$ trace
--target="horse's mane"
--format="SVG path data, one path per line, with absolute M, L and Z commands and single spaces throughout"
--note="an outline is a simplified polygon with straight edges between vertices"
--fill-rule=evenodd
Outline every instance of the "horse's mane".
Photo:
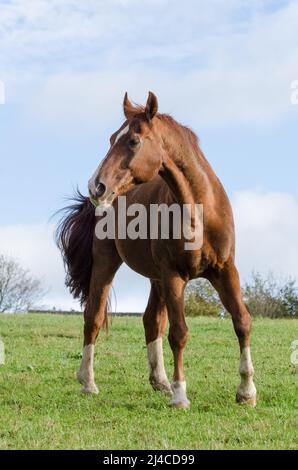
M 197 136 L 193 131 L 192 129 L 177 122 L 171 115 L 167 114 L 157 114 L 157 119 L 158 117 L 161 121 L 166 123 L 167 125 L 185 136 L 195 151 L 196 153 L 200 153 L 199 140 Z
M 174 119 L 171 115 L 162 113 L 157 113 L 156 118 L 166 125 L 170 131 L 174 131 L 172 132 L 182 140 L 183 146 L 188 145 L 193 158 L 199 163 L 201 167 L 205 169 L 210 175 L 214 173 L 209 163 L 200 147 L 199 138 L 193 130 L 187 126 L 183 125 Z M 130 112 L 131 116 L 136 118 L 140 115 L 144 115 L 145 111 L 145 107 L 141 105 L 135 103 L 131 103 Z
M 202 155 L 199 144 L 199 140 L 198 137 L 192 129 L 186 126 L 179 123 L 169 114 L 165 114 L 157 113 L 156 116 L 158 119 L 166 124 L 175 131 L 186 137 L 186 138 L 197 155 Z M 137 118 L 137 114 L 143 114 L 145 111 L 145 107 L 139 104 L 133 103 L 133 112 Z

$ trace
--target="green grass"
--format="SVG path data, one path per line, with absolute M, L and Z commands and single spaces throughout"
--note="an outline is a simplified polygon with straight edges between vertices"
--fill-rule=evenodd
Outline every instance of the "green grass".
M 298 324 L 296 320 L 276 320 L 258 319 L 254 321 L 252 348 L 256 372 L 255 379 L 258 390 L 258 405 L 255 410 L 235 404 L 235 394 L 238 383 L 238 344 L 229 319 L 222 320 L 203 317 L 188 319 L 190 338 L 185 353 L 185 367 L 191 410 L 170 409 L 167 397 L 152 390 L 147 379 L 147 359 L 141 318 L 114 318 L 109 335 L 101 334 L 98 341 L 95 365 L 96 382 L 100 389 L 99 396 L 80 395 L 80 386 L 75 379 L 75 373 L 79 365 L 82 339 L 82 318 L 74 316 L 32 315 L 0 315 L 0 337 L 5 342 L 7 364 L 0 366 L 0 449 L 254 449 L 293 449 L 298 447 L 297 431 L 298 417 L 297 393 L 298 371 L 290 362 L 290 345 L 293 340 L 298 339 Z M 172 371 L 172 359 L 167 341 L 165 341 L 165 362 L 170 377 Z

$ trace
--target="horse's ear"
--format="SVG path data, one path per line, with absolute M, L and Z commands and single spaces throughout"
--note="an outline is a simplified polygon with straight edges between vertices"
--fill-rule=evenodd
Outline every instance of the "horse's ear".
M 146 104 L 145 113 L 148 120 L 151 120 L 156 114 L 158 110 L 158 103 L 156 95 L 152 92 L 150 91 L 148 95 L 147 103 Z
M 128 98 L 128 95 L 126 91 L 123 102 L 123 109 L 125 117 L 129 120 L 130 119 L 136 114 L 136 107 L 132 104 Z

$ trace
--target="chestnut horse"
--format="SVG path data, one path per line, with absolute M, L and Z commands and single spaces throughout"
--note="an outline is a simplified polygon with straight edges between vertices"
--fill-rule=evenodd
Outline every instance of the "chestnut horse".
M 77 375 L 85 393 L 99 393 L 94 380 L 93 362 L 95 343 L 100 329 L 106 321 L 108 295 L 115 274 L 123 262 L 151 281 L 151 291 L 147 307 L 143 317 L 149 364 L 149 379 L 153 389 L 167 392 L 171 397 L 171 405 L 186 409 L 189 405 L 183 368 L 183 352 L 189 335 L 184 314 L 184 290 L 188 281 L 200 277 L 207 279 L 216 289 L 225 308 L 231 314 L 235 331 L 240 344 L 240 371 L 241 381 L 236 394 L 237 402 L 256 405 L 256 390 L 253 380 L 254 371 L 250 351 L 251 318 L 242 298 L 238 273 L 235 264 L 235 241 L 233 215 L 228 198 L 220 182 L 201 151 L 196 135 L 188 128 L 181 125 L 168 115 L 158 113 L 157 97 L 150 91 L 145 107 L 133 105 L 125 94 L 123 105 L 126 122 L 110 137 L 110 150 L 89 181 L 89 199 L 79 195 L 76 203 L 61 223 L 57 233 L 58 241 L 68 271 L 66 283 L 75 297 L 79 297 L 85 306 L 84 317 L 84 346 L 82 362 Z M 201 248 L 185 251 L 184 239 L 122 239 L 116 235 L 115 239 L 98 239 L 95 235 L 96 220 L 94 205 L 114 206 L 119 195 L 126 195 L 128 204 L 139 203 L 148 208 L 152 204 L 202 204 L 204 209 L 203 242 Z M 162 341 L 166 328 L 169 318 L 169 333 L 168 337 L 174 360 L 173 380 L 170 385 L 164 366 Z

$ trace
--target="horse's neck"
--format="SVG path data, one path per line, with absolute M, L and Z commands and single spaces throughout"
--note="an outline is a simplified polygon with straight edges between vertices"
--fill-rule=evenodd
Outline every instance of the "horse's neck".
M 173 139 L 167 142 L 165 156 L 163 162 L 163 168 L 161 175 L 168 185 L 176 201 L 182 204 L 195 204 L 204 203 L 210 191 L 210 184 L 207 172 L 203 164 L 203 156 L 200 162 L 200 155 L 196 155 L 195 150 L 191 145 L 180 145 Z

